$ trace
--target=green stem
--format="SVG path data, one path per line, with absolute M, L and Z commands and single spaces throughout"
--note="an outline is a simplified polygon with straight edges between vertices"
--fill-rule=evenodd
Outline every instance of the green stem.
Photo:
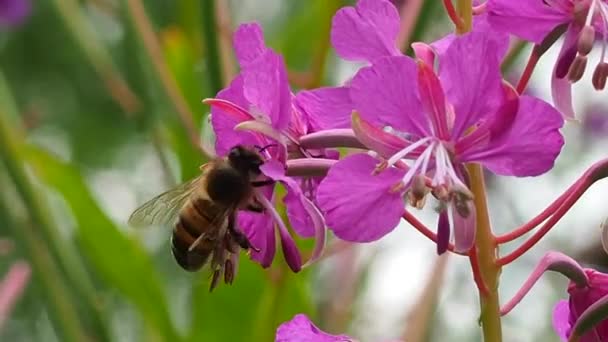
M 480 321 L 483 331 L 484 341 L 489 342 L 498 342 L 502 341 L 502 337 L 499 300 L 498 291 L 499 278 L 501 271 L 501 267 L 496 263 L 497 257 L 497 244 L 491 229 L 482 167 L 477 164 L 472 164 L 467 167 L 471 183 L 471 190 L 474 195 L 474 202 L 476 209 L 476 245 L 479 264 L 479 269 L 482 279 L 486 286 L 487 292 L 480 291 L 480 300 L 481 310 Z
M 223 87 L 221 64 L 219 52 L 219 48 L 217 38 L 218 32 L 216 18 L 216 11 L 215 0 L 203 0 L 201 5 L 202 13 L 201 19 L 202 21 L 202 28 L 205 46 L 207 70 L 206 76 L 209 78 L 209 85 L 212 93 L 215 94 L 220 91 Z
M 463 23 L 462 27 L 457 28 L 457 34 L 463 34 L 470 31 L 472 28 L 472 0 L 457 0 L 457 10 Z
M 80 323 L 79 315 L 77 313 L 73 304 L 69 301 L 70 295 L 58 268 L 40 235 L 35 233 L 29 223 L 23 224 L 18 224 L 14 219 L 5 205 L 3 201 L 0 201 L 0 216 L 5 217 L 15 236 L 26 252 L 29 257 L 28 259 L 34 270 L 34 275 L 40 282 L 40 287 L 45 295 L 50 313 L 49 317 L 56 327 L 62 341 L 72 341 L 79 342 L 88 340 L 86 335 Z M 4 148 L 1 151 L 4 162 L 8 160 L 5 159 Z
M 10 118 L 16 118 L 18 114 L 7 112 L 11 109 L 0 108 L 0 157 L 6 165 L 6 169 L 30 215 L 34 227 L 40 230 L 40 234 L 48 246 L 48 254 L 53 257 L 47 262 L 59 262 L 58 272 L 63 274 L 61 278 L 67 279 L 74 292 L 80 299 L 79 303 L 85 307 L 94 326 L 100 337 L 108 338 L 109 335 L 95 295 L 95 288 L 76 251 L 72 246 L 60 240 L 58 232 L 50 217 L 46 203 L 42 198 L 29 177 L 23 161 L 20 155 L 21 143 L 24 139 L 18 125 Z M 2 73 L 0 71 L 0 103 L 15 103 L 9 90 Z

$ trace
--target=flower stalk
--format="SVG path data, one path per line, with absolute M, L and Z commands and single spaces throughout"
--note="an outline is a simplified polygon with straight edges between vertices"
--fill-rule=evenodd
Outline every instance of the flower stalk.
M 484 283 L 487 288 L 487 292 L 480 291 L 480 302 L 481 308 L 480 321 L 483 331 L 484 341 L 501 342 L 502 338 L 498 289 L 499 276 L 501 272 L 501 266 L 497 264 L 497 243 L 491 229 L 482 167 L 478 164 L 469 164 L 467 167 L 471 181 L 470 188 L 474 195 L 474 202 L 476 210 L 476 245 L 477 251 L 479 272 Z
M 457 10 L 462 22 L 462 26 L 457 28 L 457 34 L 463 34 L 469 32 L 472 28 L 472 15 L 473 13 L 472 0 L 458 0 L 457 5 Z

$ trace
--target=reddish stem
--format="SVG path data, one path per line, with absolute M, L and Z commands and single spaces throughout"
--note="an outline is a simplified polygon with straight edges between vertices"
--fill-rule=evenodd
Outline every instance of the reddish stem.
M 456 27 L 457 29 L 461 29 L 465 26 L 463 21 L 458 14 L 451 0 L 443 0 L 444 6 L 449 17 Z
M 478 288 L 478 289 L 482 296 L 486 296 L 489 292 L 488 288 L 484 281 L 480 271 L 478 258 L 477 253 L 477 248 L 473 247 L 469 252 L 468 256 L 470 261 L 471 267 L 473 274 L 473 278 Z
M 437 235 L 416 218 L 414 215 L 407 211 L 406 210 L 402 217 L 413 227 L 435 243 L 437 242 Z M 449 251 L 454 252 L 454 245 L 451 243 L 449 243 L 448 248 Z M 461 253 L 456 253 L 459 254 Z
M 544 237 L 553 227 L 570 209 L 580 198 L 589 187 L 597 181 L 608 176 L 608 158 L 598 162 L 588 169 L 578 181 L 572 186 L 573 190 L 566 197 L 563 202 L 555 211 L 543 226 L 519 247 L 517 249 L 503 257 L 498 259 L 497 263 L 502 266 L 510 263 L 522 255 L 530 249 Z
M 517 92 L 521 95 L 525 90 L 531 78 L 533 72 L 540 58 L 540 56 L 534 48 L 531 53 L 524 71 L 521 76 L 516 88 Z
M 555 212 L 572 193 L 579 185 L 583 178 L 581 177 L 565 191 L 552 203 L 539 214 L 535 217 L 523 225 L 509 232 L 502 235 L 496 237 L 496 242 L 500 244 L 507 243 L 512 241 L 520 237 L 534 229 L 548 218 L 555 213 Z

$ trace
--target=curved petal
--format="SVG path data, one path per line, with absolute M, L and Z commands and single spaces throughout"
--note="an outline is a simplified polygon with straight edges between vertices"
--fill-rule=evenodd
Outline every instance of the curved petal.
M 399 30 L 400 20 L 398 11 L 389 0 L 359 0 L 356 7 L 346 7 L 339 10 L 335 15 L 332 21 L 331 36 L 331 41 L 339 56 L 347 60 L 358 61 L 372 61 L 383 56 L 402 55 L 396 46 L 396 38 Z
M 262 267 L 266 268 L 271 265 L 275 255 L 276 246 L 274 226 L 273 221 L 271 216 L 267 214 L 256 213 L 244 211 L 239 211 L 237 220 L 239 228 L 245 233 L 252 245 L 254 247 L 259 250 L 259 252 L 252 250 L 250 255 L 252 260 L 257 261 Z
M 352 339 L 345 335 L 331 335 L 322 331 L 314 325 L 306 315 L 302 314 L 296 314 L 293 319 L 280 325 L 276 331 L 275 342 L 340 342 L 351 341 Z
M 317 131 L 336 128 L 350 128 L 351 114 L 353 110 L 353 105 L 349 93 L 348 87 L 323 87 L 317 89 L 301 91 L 296 94 L 294 101 L 294 105 L 302 110 L 308 121 L 309 125 L 312 131 Z
M 391 168 L 385 170 L 376 175 L 372 174 L 378 162 L 377 160 L 366 154 L 354 154 L 340 161 L 333 166 L 326 177 L 319 186 L 317 192 L 317 201 L 325 217 L 328 227 L 341 239 L 354 242 L 368 242 L 377 240 L 390 232 L 397 226 L 404 211 L 404 204 L 401 192 L 393 191 L 395 185 L 400 184 L 405 172 L 399 169 Z
M 234 127 L 241 122 L 241 116 L 232 114 L 227 108 L 211 105 L 211 123 L 216 136 L 215 149 L 218 156 L 222 156 L 227 155 L 231 148 L 238 144 L 252 146 L 258 144 L 258 140 L 251 132 L 235 131 Z M 222 90 L 217 94 L 217 98 L 231 102 L 243 108 L 248 108 L 248 103 L 243 94 L 243 78 L 239 76 L 232 81 L 228 87 Z
M 268 49 L 265 44 L 262 28 L 258 23 L 254 22 L 255 23 L 240 24 L 234 34 L 233 39 L 233 43 L 237 59 L 242 68 L 259 57 Z
M 560 300 L 555 306 L 553 310 L 553 317 L 552 321 L 553 327 L 555 331 L 562 341 L 567 341 L 570 334 L 571 328 L 569 321 L 570 312 L 569 308 L 569 304 L 567 300 Z
M 564 41 L 562 46 L 556 63 L 553 70 L 551 82 L 552 98 L 555 106 L 563 115 L 567 119 L 574 119 L 575 115 L 572 102 L 572 93 L 570 81 L 566 78 L 569 68 L 573 61 L 577 53 L 577 45 L 579 33 L 580 31 L 571 25 L 566 32 Z
M 302 237 L 311 237 L 315 235 L 314 223 L 308 212 L 305 208 L 303 202 L 306 198 L 296 180 L 285 175 L 285 167 L 279 162 L 273 160 L 265 163 L 260 167 L 261 171 L 267 176 L 274 180 L 279 181 L 286 185 L 287 189 L 287 194 L 284 199 L 284 202 L 287 208 L 288 217 L 293 229 Z
M 371 124 L 360 117 L 357 113 L 353 113 L 352 118 L 352 125 L 355 136 L 364 146 L 371 150 L 376 152 L 381 156 L 388 159 L 388 158 L 402 150 L 411 143 L 393 134 L 387 132 Z
M 371 66 L 360 69 L 352 81 L 350 87 L 350 95 L 355 108 L 363 119 L 381 127 L 390 126 L 394 129 L 419 136 L 430 136 L 430 129 L 427 117 L 424 113 L 420 102 L 417 81 L 417 65 L 411 58 L 403 56 L 381 58 Z
M 448 102 L 454 106 L 455 119 L 452 131 L 452 138 L 462 137 L 463 132 L 481 119 L 484 115 L 494 112 L 499 106 L 503 98 L 502 81 L 497 43 L 486 34 L 481 32 L 472 32 L 453 40 L 439 61 L 440 69 L 440 77 Z
M 269 49 L 253 62 L 247 65 L 247 68 L 242 71 L 243 79 L 243 94 L 252 107 L 250 111 L 257 119 L 270 124 L 277 130 L 283 130 L 287 128 L 290 119 L 291 101 L 291 92 L 288 84 L 286 67 L 282 56 Z
M 488 18 L 489 22 L 495 29 L 512 34 L 526 40 L 539 44 L 556 26 L 573 20 L 572 15 L 559 6 L 557 7 L 551 7 L 541 0 L 514 1 L 512 0 L 488 0 L 487 4 Z
M 489 142 L 484 148 L 466 152 L 461 157 L 463 161 L 478 161 L 495 173 L 503 175 L 524 176 L 534 176 L 539 175 L 551 169 L 565 141 L 559 130 L 563 125 L 564 121 L 559 112 L 546 102 L 529 96 L 521 96 L 517 113 L 509 128 L 504 126 L 505 132 Z

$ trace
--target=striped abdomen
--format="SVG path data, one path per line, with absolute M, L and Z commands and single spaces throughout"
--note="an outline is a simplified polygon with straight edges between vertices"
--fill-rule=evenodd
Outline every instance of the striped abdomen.
M 222 209 L 215 205 L 211 200 L 199 197 L 200 198 L 193 198 L 187 202 L 180 212 L 178 220 L 174 227 L 171 242 L 172 253 L 178 264 L 187 271 L 196 271 L 204 265 L 217 246 L 219 239 L 220 228 L 224 223 L 224 218 L 211 222 L 219 215 L 225 215 Z M 192 251 L 188 251 L 190 247 L 201 234 L 205 234 L 203 238 Z

